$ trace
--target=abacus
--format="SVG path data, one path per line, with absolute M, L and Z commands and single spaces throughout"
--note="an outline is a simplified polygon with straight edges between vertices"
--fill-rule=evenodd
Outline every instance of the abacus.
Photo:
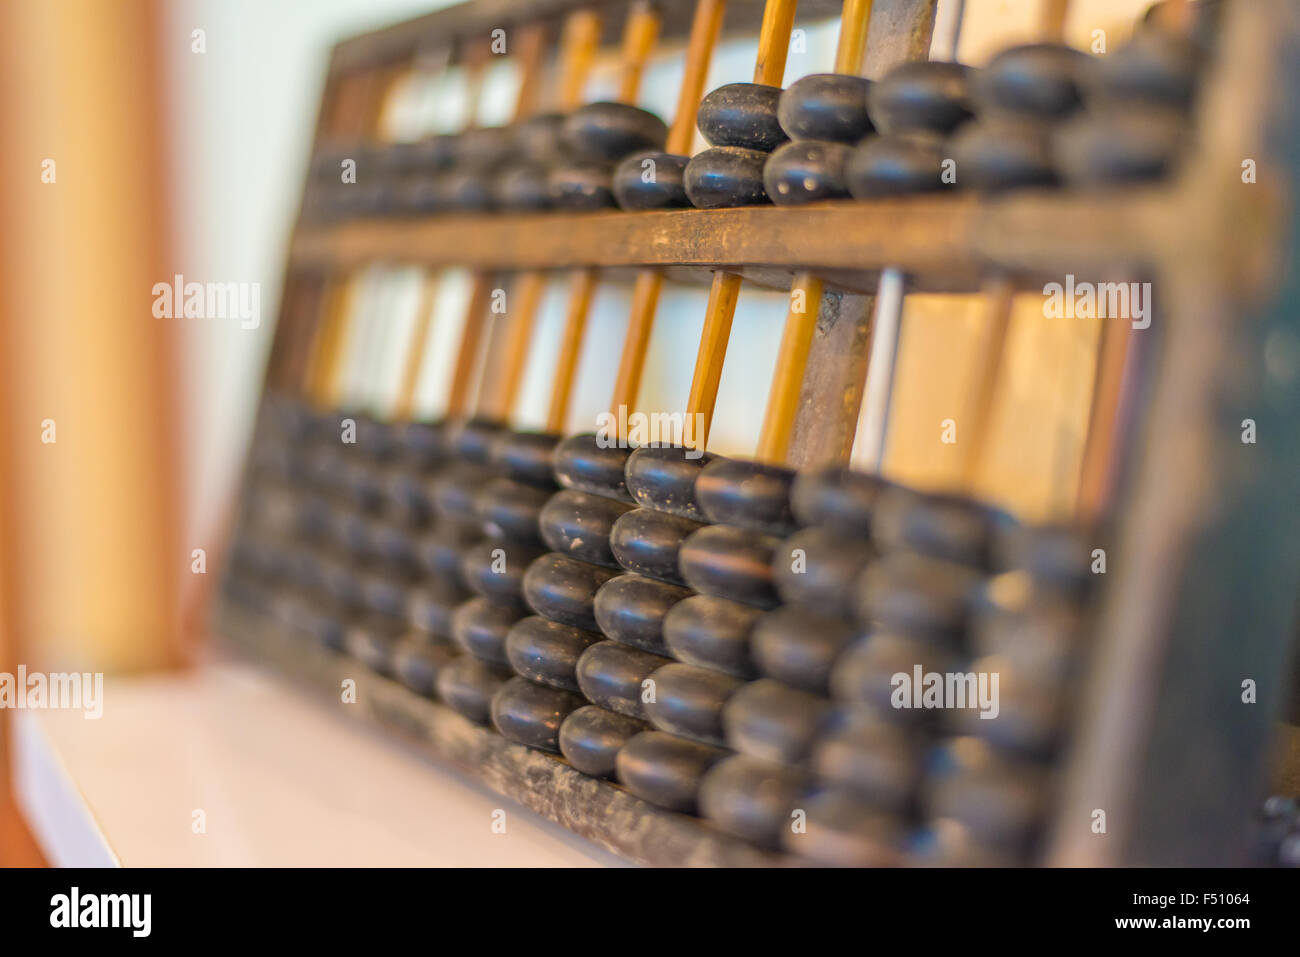
M 1284 718 L 1300 556 L 1295 475 L 1300 474 L 1300 293 L 1293 264 L 1300 165 L 1300 14 L 1287 1 L 1156 3 L 1125 42 L 1101 56 L 1062 43 L 1067 3 L 1046 0 L 1034 38 L 976 68 L 956 61 L 962 4 L 922 0 L 604 0 L 477 0 L 340 43 L 333 53 L 217 622 L 230 641 L 333 694 L 351 678 L 362 711 L 502 793 L 631 860 L 656 865 L 1219 864 L 1245 861 L 1280 742 L 1296 745 Z M 1102 322 L 1082 415 L 1087 426 L 1068 503 L 1031 520 L 979 494 L 1017 294 L 1072 295 L 1076 286 L 1156 292 Z M 891 476 L 907 306 L 916 296 L 977 297 L 978 351 L 956 464 L 940 489 Z M 715 455 L 708 446 L 734 318 L 752 287 L 790 291 L 775 369 L 753 370 L 752 401 L 765 409 L 751 455 Z M 662 289 L 709 285 L 692 381 L 675 437 L 646 440 L 632 427 Z M 512 121 L 451 131 L 396 139 L 380 123 L 386 97 L 403 78 L 456 76 L 472 106 L 493 66 L 508 61 L 519 81 Z M 395 335 L 380 305 L 358 306 L 352 276 L 375 261 L 425 270 L 399 375 L 377 405 L 361 390 Z M 573 428 L 575 373 L 605 284 L 631 284 L 622 352 L 601 362 L 610 414 Z M 559 276 L 567 292 L 543 429 L 519 428 L 520 391 L 547 285 Z M 838 26 L 834 58 L 784 86 L 792 30 L 828 20 Z M 649 61 L 664 48 L 681 57 L 676 113 L 662 118 L 638 105 Z M 432 335 L 440 269 L 470 269 L 457 342 L 437 348 Z M 756 39 L 755 67 L 709 89 L 710 56 L 724 38 Z M 441 347 L 445 409 L 435 418 L 415 413 L 422 368 Z M 609 98 L 586 95 L 594 62 L 617 63 Z

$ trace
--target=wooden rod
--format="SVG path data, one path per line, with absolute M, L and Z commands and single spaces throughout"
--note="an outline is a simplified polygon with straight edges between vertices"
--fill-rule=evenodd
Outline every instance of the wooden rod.
M 559 435 L 565 431 L 576 375 L 576 371 L 585 335 L 586 326 L 598 274 L 595 269 L 582 269 L 573 272 L 568 299 L 568 309 L 559 352 L 546 424 L 547 432 Z
M 1088 423 L 1085 438 L 1075 510 L 1084 521 L 1096 520 L 1104 512 L 1110 493 L 1113 463 L 1127 369 L 1134 351 L 1131 347 L 1133 336 L 1130 321 L 1118 318 L 1108 318 L 1101 321 Z
M 796 277 L 778 356 L 756 454 L 758 461 L 774 464 L 785 464 L 793 437 L 801 388 L 816 326 L 823 289 L 822 280 L 806 273 Z
M 540 97 L 540 84 L 534 81 L 540 76 L 547 47 L 548 31 L 544 24 L 531 24 L 524 27 L 519 42 L 517 56 L 519 65 L 518 69 L 520 80 L 513 113 L 515 120 L 526 118 L 536 112 Z M 482 84 L 477 84 L 476 88 L 481 92 Z
M 655 313 L 663 281 L 661 274 L 649 270 L 639 273 L 635 282 L 629 320 L 610 406 L 616 421 L 624 421 L 618 412 L 621 408 L 631 412 L 637 399 Z
M 691 448 L 706 449 L 717 397 L 721 375 L 742 279 L 738 274 L 719 271 L 715 274 L 711 288 L 687 406 L 687 416 L 700 424 L 689 429 Z
M 660 27 L 660 17 L 652 5 L 644 0 L 638 0 L 631 10 L 625 30 L 621 56 L 622 68 L 618 96 L 621 102 L 632 104 L 637 100 L 645 67 L 656 46 Z
M 562 111 L 569 111 L 580 105 L 600 41 L 603 21 L 597 11 L 587 9 L 573 12 L 566 20 L 561 50 L 561 76 L 557 104 Z
M 765 6 L 761 26 L 753 80 L 754 83 L 778 87 L 782 85 L 788 53 L 789 40 L 797 7 L 797 0 L 768 0 Z
M 414 411 L 414 404 L 424 355 L 427 349 L 437 295 L 440 285 L 441 273 L 427 271 L 423 277 L 417 308 L 415 329 L 407 353 L 398 394 L 393 411 L 393 418 L 399 421 L 409 419 Z
M 1040 39 L 1044 42 L 1051 42 L 1058 43 L 1063 42 L 1070 4 L 1070 0 L 1043 0 L 1040 22 Z
M 973 489 L 988 446 L 992 409 L 1004 358 L 1013 311 L 1015 289 L 1013 283 L 1004 276 L 991 280 L 984 291 L 986 312 L 982 325 L 983 339 L 976 364 L 976 378 L 971 417 L 964 431 L 964 450 L 960 480 L 963 488 L 969 491 Z
M 461 333 L 452 379 L 447 401 L 447 418 L 460 418 L 467 414 L 470 407 L 475 373 L 478 367 L 481 344 L 493 287 L 493 276 L 489 273 L 477 273 L 473 278 L 470 296 Z
M 530 271 L 520 275 L 511 294 L 506 316 L 507 323 L 502 366 L 499 371 L 500 379 L 489 395 L 490 407 L 483 411 L 496 421 L 508 421 L 512 415 L 522 382 L 526 360 L 532 344 L 537 314 L 546 284 L 546 274 L 539 271 Z
M 841 25 L 835 58 L 834 71 L 838 74 L 857 75 L 861 71 L 865 51 L 873 0 L 844 0 L 841 15 Z
M 693 139 L 698 108 L 703 96 L 713 51 L 719 38 L 726 8 L 726 0 L 698 0 L 688 41 L 680 90 L 674 118 L 666 139 L 665 152 L 683 156 L 690 152 Z

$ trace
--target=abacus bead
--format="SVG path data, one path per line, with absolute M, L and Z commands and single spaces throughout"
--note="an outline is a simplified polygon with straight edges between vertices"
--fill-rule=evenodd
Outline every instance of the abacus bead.
M 678 567 L 678 556 L 683 543 L 694 531 L 702 527 L 699 523 L 664 512 L 646 508 L 637 508 L 627 512 L 614 523 L 610 539 L 610 548 L 621 566 L 631 572 L 673 584 L 685 585 Z
M 533 748 L 558 753 L 560 727 L 565 718 L 584 703 L 581 697 L 573 693 L 533 683 L 522 678 L 516 677 L 505 682 L 491 700 L 492 723 L 504 737 Z
M 401 633 L 401 625 L 379 616 L 367 616 L 351 624 L 347 629 L 344 641 L 347 652 L 368 667 L 381 674 L 390 674 L 392 652 Z
M 966 566 L 909 552 L 897 551 L 889 553 L 867 567 L 857 585 L 858 621 L 865 626 L 871 625 L 946 641 L 954 641 L 962 637 L 979 580 L 978 574 Z
M 561 486 L 631 502 L 624 474 L 631 452 L 628 448 L 606 447 L 607 440 L 594 433 L 574 435 L 560 443 L 552 457 L 556 479 Z
M 411 627 L 421 634 L 436 638 L 450 638 L 452 634 L 452 621 L 456 607 L 472 596 L 456 583 L 436 578 L 409 592 L 407 600 L 407 620 Z
M 562 133 L 565 118 L 563 114 L 555 113 L 541 113 L 529 117 L 513 125 L 512 130 L 515 148 L 524 159 L 534 164 L 547 164 L 563 156 Z
M 876 554 L 870 543 L 861 538 L 846 537 L 828 528 L 808 528 L 786 538 L 777 549 L 772 563 L 777 591 L 784 602 L 802 604 L 823 614 L 850 618 L 854 611 L 853 584 Z
M 684 179 L 688 157 L 660 152 L 637 152 L 623 159 L 614 170 L 612 188 L 618 205 L 623 209 L 635 211 L 651 209 L 688 208 L 691 204 L 685 190 Z
M 797 474 L 791 494 L 792 510 L 799 522 L 805 525 L 829 525 L 845 535 L 869 536 L 876 502 L 882 490 L 890 487 L 889 483 L 877 476 L 837 466 Z
M 515 129 L 507 127 L 496 126 L 494 127 L 472 127 L 464 130 L 457 135 L 455 141 L 456 160 L 458 164 L 471 168 L 491 168 L 511 155 L 514 148 Z
M 755 671 L 750 652 L 750 636 L 756 620 L 764 613 L 748 605 L 707 595 L 694 595 L 674 605 L 663 621 L 663 633 L 666 645 L 675 657 L 685 663 L 710 668 L 742 678 L 754 677 Z
M 668 662 L 666 658 L 611 641 L 603 641 L 592 645 L 581 654 L 576 667 L 576 676 L 581 691 L 589 700 L 603 708 L 636 718 L 645 718 L 647 714 L 642 700 L 644 680 Z
M 973 84 L 977 100 L 984 109 L 1000 109 L 1046 119 L 1059 119 L 1069 115 L 1081 106 L 1080 86 L 1082 77 L 1090 65 L 1090 56 L 1075 48 L 1053 43 L 1035 43 L 1011 47 L 998 53 L 986 67 L 975 76 Z
M 594 705 L 586 705 L 571 713 L 560 726 L 559 743 L 561 752 L 571 765 L 583 773 L 594 777 L 607 778 L 614 776 L 617 754 L 632 737 L 649 728 L 644 722 Z
M 801 764 L 807 757 L 817 737 L 824 731 L 832 714 L 831 704 L 822 697 L 786 687 L 778 682 L 765 678 L 750 682 L 737 690 L 725 704 L 722 714 L 726 743 L 737 752 L 759 759 L 793 765 Z
M 1032 759 L 1050 759 L 1058 742 L 1062 725 L 1066 695 L 1058 683 L 1037 674 L 1030 668 L 1010 663 L 997 656 L 973 659 L 967 669 L 978 676 L 997 674 L 996 697 L 971 703 L 970 707 L 957 713 L 956 725 L 961 731 L 986 741 L 1001 753 L 1017 755 Z M 996 705 L 995 713 L 987 704 Z
M 663 630 L 667 614 L 678 603 L 693 593 L 688 589 L 631 574 L 625 574 L 612 579 L 600 587 L 595 597 L 595 617 L 602 632 L 615 641 L 660 655 L 668 653 Z
M 921 737 L 906 728 L 860 712 L 816 742 L 811 757 L 811 766 L 818 779 L 850 790 L 874 807 L 900 814 L 908 811 L 915 797 L 921 775 Z
M 616 521 L 633 507 L 628 503 L 580 491 L 562 490 L 551 497 L 541 512 L 540 527 L 542 538 L 553 551 L 590 563 L 617 569 L 619 565 L 610 546 L 610 538 Z
M 493 201 L 492 178 L 488 171 L 481 169 L 471 169 L 458 166 L 444 174 L 438 183 L 438 205 L 450 211 L 469 213 L 486 211 L 492 208 Z
M 476 528 L 464 522 L 439 522 L 433 531 L 417 539 L 416 545 L 417 555 L 423 568 L 436 580 L 460 584 L 464 581 L 461 569 L 461 551 L 476 542 L 482 537 Z
M 548 174 L 547 190 L 551 203 L 559 209 L 583 211 L 616 208 L 617 204 L 613 192 L 613 171 L 609 165 L 597 162 L 577 160 L 563 163 L 552 168 Z
M 616 575 L 613 571 L 554 554 L 546 554 L 532 563 L 524 577 L 524 595 L 529 605 L 539 614 L 558 622 L 593 631 L 598 628 L 594 615 L 594 598 L 599 587 Z
M 782 832 L 783 847 L 788 851 L 824 865 L 852 867 L 870 867 L 893 866 L 899 862 L 903 834 L 898 818 L 866 805 L 850 792 L 836 788 L 826 788 L 802 802 L 805 815 L 805 829 L 800 833 L 789 827 Z
M 726 755 L 725 750 L 657 731 L 646 731 L 632 737 L 618 753 L 616 759 L 616 778 L 634 795 L 658 807 L 689 814 L 695 814 L 701 779 L 710 768 Z
M 851 196 L 861 200 L 892 196 L 939 191 L 951 188 L 956 184 L 944 182 L 944 161 L 951 158 L 944 140 L 927 133 L 912 133 L 868 138 L 852 152 L 846 163 L 845 176 Z
M 399 621 L 405 618 L 406 590 L 398 583 L 385 576 L 371 575 L 364 575 L 361 580 L 362 602 L 365 608 L 389 620 Z
M 377 561 L 388 571 L 401 580 L 409 581 L 417 574 L 419 565 L 414 540 L 407 529 L 379 521 L 371 526 L 370 534 L 372 551 Z
M 702 470 L 715 461 L 716 457 L 708 453 L 676 446 L 645 446 L 635 450 L 626 458 L 625 475 L 626 488 L 631 496 L 639 505 L 702 522 L 704 517 L 695 495 L 695 483 Z
M 451 430 L 449 441 L 451 451 L 464 462 L 479 465 L 487 464 L 491 461 L 492 451 L 505 431 L 505 426 L 494 420 L 482 418 L 474 418 L 459 424 Z
M 719 459 L 709 463 L 700 473 L 695 484 L 695 495 L 702 511 L 709 521 L 741 526 L 776 535 L 787 535 L 794 531 L 795 525 L 790 506 L 790 495 L 796 475 L 794 469 L 740 460 Z
M 768 153 L 739 147 L 712 147 L 693 156 L 686 167 L 684 180 L 686 192 L 693 206 L 703 209 L 726 208 L 766 204 L 771 202 L 764 188 L 763 173 Z
M 653 696 L 645 705 L 646 716 L 658 729 L 711 744 L 721 744 L 725 741 L 722 712 L 727 700 L 745 683 L 739 679 L 713 670 L 675 662 L 663 665 L 648 677 L 653 684 Z
M 438 515 L 471 522 L 476 521 L 475 500 L 487 474 L 483 466 L 468 462 L 460 462 L 438 474 L 433 484 L 433 494 L 434 508 Z
M 852 151 L 851 147 L 841 143 L 813 140 L 801 140 L 785 144 L 772 153 L 765 164 L 763 178 L 765 192 L 775 205 L 798 205 L 821 200 L 845 198 L 850 196 L 845 173 L 847 161 Z
M 543 543 L 538 522 L 550 498 L 550 491 L 512 479 L 499 477 L 487 482 L 479 491 L 474 504 L 475 510 L 487 535 L 494 539 L 503 539 L 523 545 L 539 546 Z
M 854 627 L 841 619 L 824 616 L 814 611 L 793 606 L 786 606 L 764 614 L 755 624 L 751 640 L 751 654 L 761 673 L 796 688 L 820 694 L 827 693 L 829 676 L 834 662 L 852 642 L 857 633 Z
M 480 595 L 499 601 L 514 602 L 522 595 L 524 578 L 527 570 L 533 562 L 543 554 L 539 548 L 507 542 L 484 542 L 468 548 L 462 555 L 462 573 L 470 589 Z
M 457 658 L 456 653 L 444 645 L 431 645 L 415 641 L 404 641 L 394 649 L 392 664 L 394 673 L 403 685 L 423 696 L 432 697 L 436 694 L 436 679 L 441 669 Z
M 521 612 L 517 605 L 509 604 L 500 604 L 484 598 L 474 598 L 462 604 L 455 612 L 452 624 L 453 638 L 460 647 L 469 654 L 483 661 L 496 665 L 507 665 L 506 638 L 512 625 L 519 619 Z
M 560 436 L 551 433 L 510 431 L 501 434 L 495 439 L 489 453 L 491 461 L 502 470 L 504 474 L 518 481 L 549 490 L 554 488 L 553 461 L 554 452 L 561 440 Z
M 873 130 L 867 107 L 867 96 L 872 82 L 864 77 L 842 74 L 812 74 L 797 80 L 781 93 L 778 108 L 778 120 L 784 132 L 794 140 L 822 140 L 843 143 L 856 143 Z
M 954 820 L 964 826 L 978 843 L 1015 852 L 1025 851 L 1040 821 L 1047 791 L 1046 772 L 1025 763 L 1007 760 L 983 743 L 959 737 L 945 745 L 936 757 L 943 767 L 927 776 L 925 784 L 925 806 L 932 818 Z
M 511 627 L 506 638 L 505 651 L 509 663 L 520 676 L 541 684 L 575 692 L 579 690 L 576 674 L 577 662 L 587 647 L 603 639 L 601 635 L 548 620 L 539 616 L 529 616 L 518 621 Z
M 923 130 L 944 134 L 952 131 L 973 115 L 970 93 L 972 70 L 962 64 L 936 61 L 909 61 L 892 69 L 868 90 L 867 105 L 869 114 L 875 127 L 886 134 Z
M 1055 186 L 1059 179 L 1051 148 L 1050 129 L 1037 120 L 1025 120 L 1010 116 L 998 116 L 968 124 L 954 136 L 951 146 L 952 156 L 960 173 L 963 186 L 986 192 L 999 192 L 1018 188 Z
M 549 187 L 549 175 L 546 166 L 521 161 L 509 164 L 496 173 L 490 183 L 492 208 L 514 211 L 548 210 L 553 202 Z
M 697 116 L 698 127 L 708 143 L 714 147 L 737 147 L 752 151 L 770 152 L 788 138 L 778 119 L 778 109 L 782 91 L 780 87 L 751 83 L 731 83 L 717 88 L 707 94 L 701 102 Z
M 702 778 L 698 799 L 700 814 L 721 830 L 765 847 L 776 847 L 784 830 L 792 825 L 792 810 L 806 792 L 808 781 L 806 775 L 795 769 L 762 761 L 743 755 L 732 755 L 715 764 Z
M 993 537 L 1012 520 L 1004 513 L 961 496 L 917 493 L 896 486 L 882 495 L 878 502 L 872 528 L 873 539 L 882 550 L 912 549 L 935 557 L 977 566 L 988 564 Z
M 438 696 L 458 713 L 477 723 L 486 724 L 491 717 L 491 703 L 494 695 L 510 676 L 508 670 L 485 663 L 467 654 L 455 660 L 439 671 L 436 680 Z
M 615 163 L 630 153 L 642 150 L 662 149 L 667 135 L 667 128 L 663 121 L 653 113 L 625 103 L 607 102 L 592 102 L 581 107 L 565 118 L 562 134 L 565 145 L 572 154 Z
M 1013 524 L 999 529 L 993 540 L 994 566 L 1004 569 L 1025 571 L 1036 584 L 1072 596 L 1083 591 L 1090 579 L 1093 558 L 1091 546 L 1084 531 L 1071 526 L 1037 526 Z
M 1165 107 L 1118 104 L 1089 111 L 1056 131 L 1054 142 L 1055 154 L 1067 183 L 1085 187 L 1102 187 L 1144 182 L 1159 179 L 1170 174 L 1184 154 L 1190 127 L 1179 111 Z
M 1159 30 L 1139 30 L 1119 49 L 1106 56 L 1096 58 L 1094 67 L 1087 76 L 1087 92 L 1092 100 L 1103 99 L 1108 101 L 1141 102 L 1186 109 L 1191 106 L 1196 90 L 1200 65 L 1200 53 L 1188 39 Z
M 744 602 L 761 607 L 773 607 L 779 602 L 773 584 L 771 564 L 779 539 L 760 533 L 728 526 L 705 526 L 692 534 L 681 547 L 679 565 L 686 583 L 700 592 Z
M 392 435 L 401 460 L 406 467 L 417 472 L 426 472 L 446 462 L 448 457 L 447 448 L 448 437 L 445 423 L 427 422 L 405 422 L 395 425 Z
M 912 680 L 916 666 L 921 668 L 923 675 L 931 672 L 946 673 L 954 660 L 952 655 L 931 641 L 890 632 L 877 631 L 868 634 L 853 644 L 833 665 L 829 681 L 831 692 L 835 699 L 849 704 L 866 706 L 880 714 L 887 720 L 904 724 L 928 724 L 937 716 L 927 711 L 913 707 L 916 702 L 909 696 L 904 696 L 900 707 L 895 707 L 893 675 L 902 673 Z

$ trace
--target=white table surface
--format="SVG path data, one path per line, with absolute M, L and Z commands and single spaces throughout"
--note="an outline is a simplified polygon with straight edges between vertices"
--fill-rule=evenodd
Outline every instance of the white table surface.
M 28 821 L 51 862 L 62 866 L 595 866 L 620 864 L 620 860 L 362 721 L 331 711 L 330 705 L 244 662 L 221 660 L 184 674 L 105 678 L 103 717 L 89 721 L 76 711 L 15 711 L 17 791 Z M 505 833 L 493 833 L 496 810 L 505 811 Z M 203 811 L 204 833 L 194 832 L 195 810 Z

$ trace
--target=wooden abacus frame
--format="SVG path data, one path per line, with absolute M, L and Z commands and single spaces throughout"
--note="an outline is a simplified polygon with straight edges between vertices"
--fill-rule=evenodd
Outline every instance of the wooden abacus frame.
M 793 465 L 845 460 L 852 443 L 860 387 L 875 286 L 881 269 L 898 265 L 920 291 L 976 291 L 985 273 L 1007 274 L 1025 289 L 1066 273 L 1102 280 L 1118 271 L 1152 280 L 1158 296 L 1134 434 L 1115 500 L 1108 570 L 1095 618 L 1089 674 L 1046 864 L 1214 864 L 1242 860 L 1250 810 L 1274 765 L 1278 735 L 1295 755 L 1300 732 L 1278 723 L 1290 688 L 1287 666 L 1300 574 L 1300 279 L 1294 266 L 1300 243 L 1300 108 L 1289 94 L 1300 87 L 1300 10 L 1286 0 L 1227 4 L 1216 63 L 1197 111 L 1197 145 L 1168 184 L 1095 194 L 1022 192 L 996 199 L 962 196 L 727 210 L 374 219 L 332 224 L 299 222 L 289 247 L 289 270 L 317 274 L 376 260 L 504 271 L 596 266 L 613 276 L 642 267 L 661 268 L 672 280 L 705 281 L 721 266 L 766 287 L 787 288 L 796 273 L 813 269 L 827 281 L 795 432 Z M 335 694 L 343 677 L 358 678 L 359 711 L 413 735 L 427 752 L 466 769 L 493 788 L 609 849 L 642 863 L 748 865 L 783 861 L 688 818 L 654 809 L 612 784 L 583 776 L 558 759 L 517 745 L 384 677 L 361 673 L 349 660 L 280 633 L 229 603 L 221 604 L 217 629 L 244 647 Z M 613 0 L 477 0 L 339 43 L 332 56 L 322 110 L 327 115 L 343 77 L 356 71 L 389 71 L 431 49 L 448 49 L 498 28 L 559 19 L 574 8 L 601 7 L 608 36 L 617 36 L 626 5 Z M 928 50 L 936 0 L 876 0 L 868 57 L 870 75 Z M 732 0 L 724 30 L 755 33 L 762 3 Z M 690 20 L 687 0 L 662 0 L 665 39 L 680 35 Z M 802 17 L 837 16 L 839 1 L 803 0 Z M 1255 420 L 1259 443 L 1243 446 L 1241 422 Z M 1242 703 L 1242 681 L 1257 683 L 1258 703 Z M 1093 832 L 1094 809 L 1107 811 L 1107 834 Z M 276 350 L 293 329 L 280 321 Z M 1242 176 L 1248 160 L 1258 173 L 1253 183 Z

